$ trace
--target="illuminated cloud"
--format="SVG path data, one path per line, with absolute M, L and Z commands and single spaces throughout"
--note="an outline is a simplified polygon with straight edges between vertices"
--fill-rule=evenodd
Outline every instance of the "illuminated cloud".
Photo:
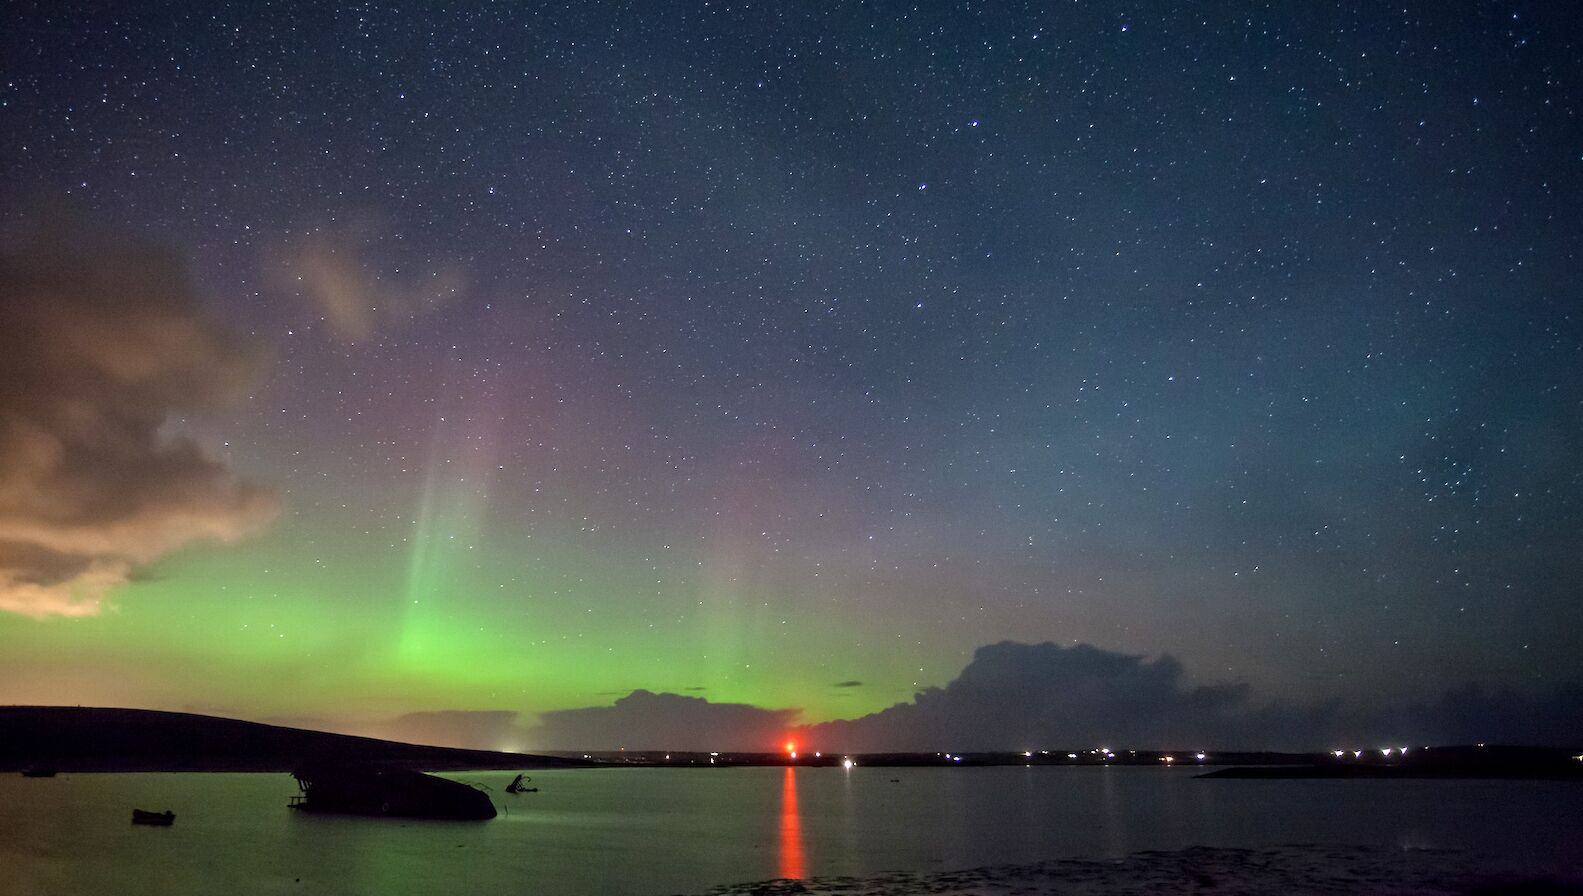
M 382 251 L 377 227 L 365 226 L 341 231 L 317 231 L 282 248 L 276 267 L 283 285 L 300 292 L 337 338 L 350 343 L 361 343 L 402 320 L 424 315 L 458 299 L 465 291 L 466 279 L 455 265 L 409 267 L 402 263 L 381 264 L 376 260 L 390 254 Z
M 266 490 L 239 482 L 223 464 L 169 426 L 173 417 L 220 408 L 240 396 L 258 368 L 258 353 L 198 313 L 183 264 L 168 253 L 151 246 L 108 242 L 83 234 L 53 233 L 25 239 L 0 251 L 0 610 L 34 617 L 91 615 L 100 611 L 113 590 L 135 576 L 140 567 L 192 541 L 234 541 L 258 529 L 276 514 L 276 500 Z
M 582 708 L 542 713 L 540 727 L 529 734 L 534 748 L 544 750 L 592 750 L 767 751 L 777 750 L 801 711 L 796 709 L 766 709 L 744 704 L 713 703 L 704 698 L 637 690 L 607 706 Z

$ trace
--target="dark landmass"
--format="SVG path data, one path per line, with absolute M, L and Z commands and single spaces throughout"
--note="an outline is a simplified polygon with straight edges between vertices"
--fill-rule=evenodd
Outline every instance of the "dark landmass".
M 377 762 L 398 767 L 434 771 L 584 767 L 595 764 L 581 759 L 416 745 L 193 714 L 116 708 L 0 706 L 0 771 L 11 772 L 46 767 L 62 772 L 205 771 L 289 772 L 310 761 Z
M 1349 751 L 1341 751 L 1341 755 L 1325 754 L 1311 762 L 1295 765 L 1222 768 L 1199 777 L 1217 779 L 1404 779 L 1408 778 L 1481 779 L 1583 780 L 1583 753 L 1550 748 L 1471 745 L 1415 748 L 1404 753 L 1394 749 L 1389 755 L 1382 750 L 1363 751 L 1361 756 Z

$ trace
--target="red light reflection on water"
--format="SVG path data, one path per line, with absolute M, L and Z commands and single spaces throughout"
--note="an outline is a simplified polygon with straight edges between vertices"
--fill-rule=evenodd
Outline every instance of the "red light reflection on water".
M 796 787 L 795 770 L 787 766 L 784 770 L 779 827 L 779 877 L 789 879 L 801 879 L 805 877 L 805 870 Z

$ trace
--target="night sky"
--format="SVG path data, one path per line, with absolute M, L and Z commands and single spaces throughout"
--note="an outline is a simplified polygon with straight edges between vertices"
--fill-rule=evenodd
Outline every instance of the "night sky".
M 953 681 L 982 646 L 1008 640 L 1180 661 L 1181 688 L 1240 683 L 1249 701 L 1381 710 L 1469 685 L 1536 696 L 1583 677 L 1583 214 L 1583 28 L 1565 3 L 744 3 L 381 5 L 19 3 L 0 32 L 0 289 L 0 702 L 174 707 L 263 719 L 375 720 L 435 709 L 535 714 L 607 705 L 635 690 L 802 712 L 775 721 L 854 719 Z

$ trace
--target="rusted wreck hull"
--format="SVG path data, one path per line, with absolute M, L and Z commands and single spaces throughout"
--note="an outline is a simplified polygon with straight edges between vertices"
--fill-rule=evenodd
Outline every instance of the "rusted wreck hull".
M 375 764 L 306 765 L 293 772 L 302 794 L 291 802 L 292 808 L 314 812 L 451 820 L 487 820 L 496 817 L 496 809 L 487 794 L 462 783 L 402 768 Z

